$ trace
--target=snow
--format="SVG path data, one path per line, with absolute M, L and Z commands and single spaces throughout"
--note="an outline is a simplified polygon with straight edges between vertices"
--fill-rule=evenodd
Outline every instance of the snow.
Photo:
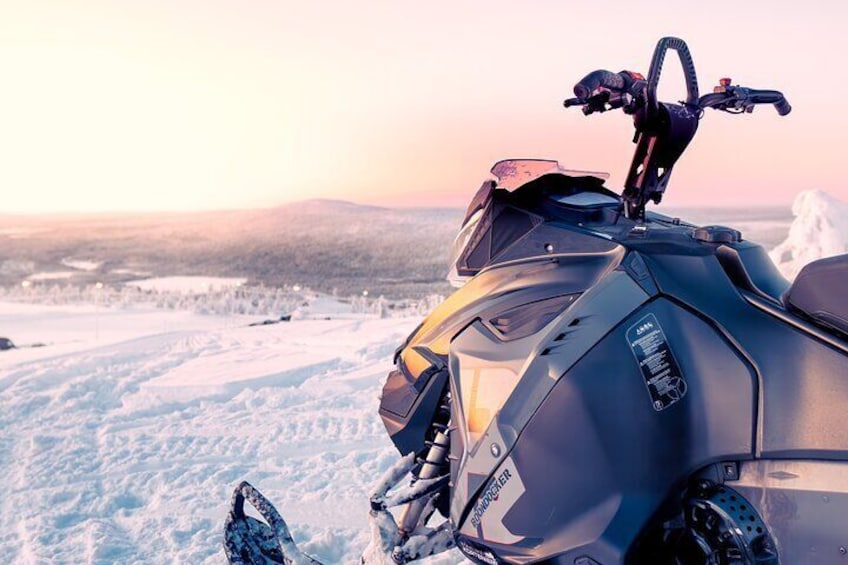
M 75 269 L 85 271 L 93 271 L 98 269 L 102 264 L 102 262 L 87 260 L 83 260 L 70 258 L 66 258 L 61 261 L 62 265 Z
M 0 228 L 0 235 L 7 236 L 11 239 L 25 239 L 33 235 L 46 232 L 51 230 L 44 228 L 39 228 L 20 226 L 11 226 L 13 227 Z
M 109 271 L 114 274 L 125 275 L 133 275 L 141 277 L 150 276 L 151 273 L 142 271 L 138 271 L 130 269 L 123 268 L 115 269 Z
M 246 283 L 248 279 L 240 278 L 208 277 L 196 276 L 171 276 L 169 277 L 161 277 L 137 280 L 125 282 L 125 285 L 138 287 L 143 290 L 174 292 L 195 293 L 206 292 L 211 290 L 237 287 Z
M 788 237 L 770 252 L 770 256 L 783 274 L 790 279 L 794 279 L 803 266 L 814 260 L 848 252 L 848 204 L 825 192 L 819 190 L 803 191 L 795 199 L 791 210 L 795 218 L 790 227 Z
M 299 320 L 267 326 L 246 327 L 253 317 L 198 315 L 190 312 L 0 303 L 0 332 L 17 343 L 46 342 L 48 346 L 0 352 L 0 512 L 0 553 L 8 563 L 223 563 L 222 530 L 234 486 L 247 479 L 271 499 L 288 522 L 299 548 L 327 563 L 355 563 L 368 542 L 368 495 L 374 482 L 399 459 L 377 415 L 378 397 L 395 348 L 420 321 L 419 317 L 378 318 L 374 315 L 332 312 L 332 299 L 315 304 L 315 310 L 333 318 Z M 455 551 L 430 562 L 457 563 L 462 557 Z
M 54 272 L 42 272 L 33 274 L 27 277 L 27 280 L 34 281 L 39 281 L 62 280 L 70 279 L 75 273 L 71 271 L 56 271 Z
M 319 296 L 305 304 L 298 307 L 292 312 L 292 319 L 309 319 L 335 317 L 350 317 L 353 313 L 353 305 L 342 303 L 331 297 L 323 296 Z
M 219 330 L 243 326 L 256 319 L 251 316 L 206 316 L 184 311 L 161 310 L 150 307 L 129 310 L 109 309 L 93 305 L 89 306 L 64 305 L 57 306 L 7 302 L 0 302 L 0 331 L 5 337 L 14 336 L 13 341 L 20 346 L 42 342 L 46 347 L 20 349 L 4 352 L 0 357 L 0 371 L 13 364 L 73 353 L 136 339 L 146 336 L 177 331 L 198 331 Z

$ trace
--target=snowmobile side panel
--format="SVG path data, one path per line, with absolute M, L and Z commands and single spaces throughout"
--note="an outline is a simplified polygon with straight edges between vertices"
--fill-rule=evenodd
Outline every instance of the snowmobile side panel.
M 748 357 L 760 376 L 760 398 L 757 449 L 757 457 L 768 458 L 848 460 L 848 428 L 844 422 L 845 407 L 848 403 L 848 358 L 844 352 L 785 320 L 751 304 L 729 280 L 715 256 L 654 255 L 646 260 L 662 291 L 709 317 Z
M 452 516 L 456 524 L 461 524 L 464 514 L 469 513 L 469 501 L 485 482 L 500 462 L 500 456 L 513 446 L 518 435 L 561 376 L 603 337 L 649 298 L 646 293 L 624 272 L 614 271 L 584 294 L 539 334 L 509 343 L 499 343 L 495 335 L 479 321 L 471 324 L 452 341 L 449 361 L 453 402 L 453 423 L 459 428 L 451 437 L 456 450 L 452 468 L 454 483 Z M 476 386 L 505 388 L 511 386 L 508 390 L 486 391 L 487 397 L 478 402 Z M 469 409 L 477 412 L 486 410 L 490 418 L 482 423 L 477 416 L 468 413 Z M 503 403 L 488 407 L 485 401 L 494 395 Z
M 757 385 L 754 369 L 706 322 L 669 300 L 657 299 L 637 310 L 605 337 L 560 378 L 518 438 L 509 455 L 526 491 L 506 512 L 493 512 L 500 501 L 491 502 L 483 513 L 477 543 L 495 549 L 497 554 L 520 562 L 543 559 L 572 564 L 577 557 L 588 556 L 603 564 L 620 563 L 639 531 L 669 493 L 669 486 L 683 481 L 692 471 L 714 461 L 752 459 Z M 687 388 L 679 400 L 657 411 L 628 336 L 630 329 L 642 327 L 647 316 L 652 316 L 664 331 L 668 349 L 674 357 Z M 492 543 L 486 539 L 486 516 L 491 512 L 503 515 L 503 527 L 522 541 L 511 544 Z M 474 537 L 469 519 L 460 530 L 464 536 Z M 498 478 L 505 468 L 499 466 L 491 476 Z M 540 374 L 532 381 L 546 379 L 548 375 Z
M 523 379 L 515 393 L 506 402 L 498 419 L 503 435 L 510 438 L 512 443 L 559 379 L 606 334 L 611 331 L 632 312 L 650 298 L 626 273 L 617 271 L 611 273 L 582 296 L 551 328 L 540 340 L 532 358 L 528 359 L 524 375 L 545 375 L 545 379 L 537 378 Z

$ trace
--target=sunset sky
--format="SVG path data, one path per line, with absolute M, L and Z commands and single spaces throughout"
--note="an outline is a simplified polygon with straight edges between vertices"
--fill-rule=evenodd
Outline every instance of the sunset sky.
M 725 75 L 746 86 L 784 90 L 795 111 L 782 119 L 768 106 L 747 117 L 708 113 L 688 153 L 678 162 L 666 200 L 670 204 L 788 204 L 799 190 L 820 188 L 847 200 L 848 122 L 846 111 L 848 35 L 843 29 L 848 11 L 841 2 L 772 0 L 719 3 L 676 1 L 536 2 L 390 1 L 332 2 L 147 0 L 143 2 L 0 0 L 0 212 L 139 211 L 266 207 L 301 199 L 324 197 L 387 205 L 461 206 L 470 198 L 496 160 L 511 157 L 553 157 L 568 167 L 609 171 L 611 188 L 620 187 L 632 152 L 630 119 L 617 112 L 588 118 L 560 106 L 576 80 L 595 68 L 646 70 L 655 43 L 662 35 L 676 35 L 689 42 L 704 93 Z M 661 95 L 676 101 L 684 91 L 675 57 L 669 60 Z

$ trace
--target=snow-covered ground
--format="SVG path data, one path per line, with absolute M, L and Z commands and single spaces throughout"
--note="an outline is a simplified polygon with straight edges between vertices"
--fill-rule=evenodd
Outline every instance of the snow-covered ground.
M 234 485 L 246 478 L 274 501 L 289 522 L 302 549 L 329 563 L 354 563 L 367 543 L 367 494 L 371 485 L 398 457 L 377 414 L 378 396 L 396 346 L 420 322 L 418 317 L 382 319 L 345 312 L 345 319 L 307 319 L 267 326 L 246 327 L 256 317 L 226 317 L 147 309 L 121 310 L 0 303 L 0 333 L 22 345 L 42 341 L 48 346 L 0 352 L 0 553 L 4 563 L 223 563 L 222 526 Z M 322 313 L 330 311 L 327 300 L 318 305 Z M 456 552 L 439 562 L 457 562 Z

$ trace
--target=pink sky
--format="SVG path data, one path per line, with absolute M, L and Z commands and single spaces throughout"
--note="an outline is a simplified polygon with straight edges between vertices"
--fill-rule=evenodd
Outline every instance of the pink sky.
M 708 113 L 688 153 L 678 163 L 665 201 L 670 204 L 787 204 L 801 190 L 819 188 L 848 200 L 843 169 L 848 123 L 843 106 L 848 77 L 840 57 L 848 52 L 847 11 L 839 2 L 748 1 L 706 8 L 703 2 L 432 2 L 245 2 L 150 0 L 143 2 L 66 1 L 5 3 L 0 12 L 0 176 L 5 212 L 180 210 L 267 206 L 308 198 L 327 197 L 390 205 L 463 206 L 496 160 L 513 157 L 556 158 L 566 167 L 609 171 L 611 188 L 619 188 L 632 153 L 630 120 L 618 112 L 588 118 L 560 107 L 576 80 L 594 68 L 646 70 L 655 42 L 662 35 L 677 35 L 689 42 L 704 93 L 723 75 L 751 87 L 783 89 L 795 110 L 785 119 L 766 106 L 747 117 Z M 682 93 L 676 68 L 668 63 L 664 92 L 674 100 Z

